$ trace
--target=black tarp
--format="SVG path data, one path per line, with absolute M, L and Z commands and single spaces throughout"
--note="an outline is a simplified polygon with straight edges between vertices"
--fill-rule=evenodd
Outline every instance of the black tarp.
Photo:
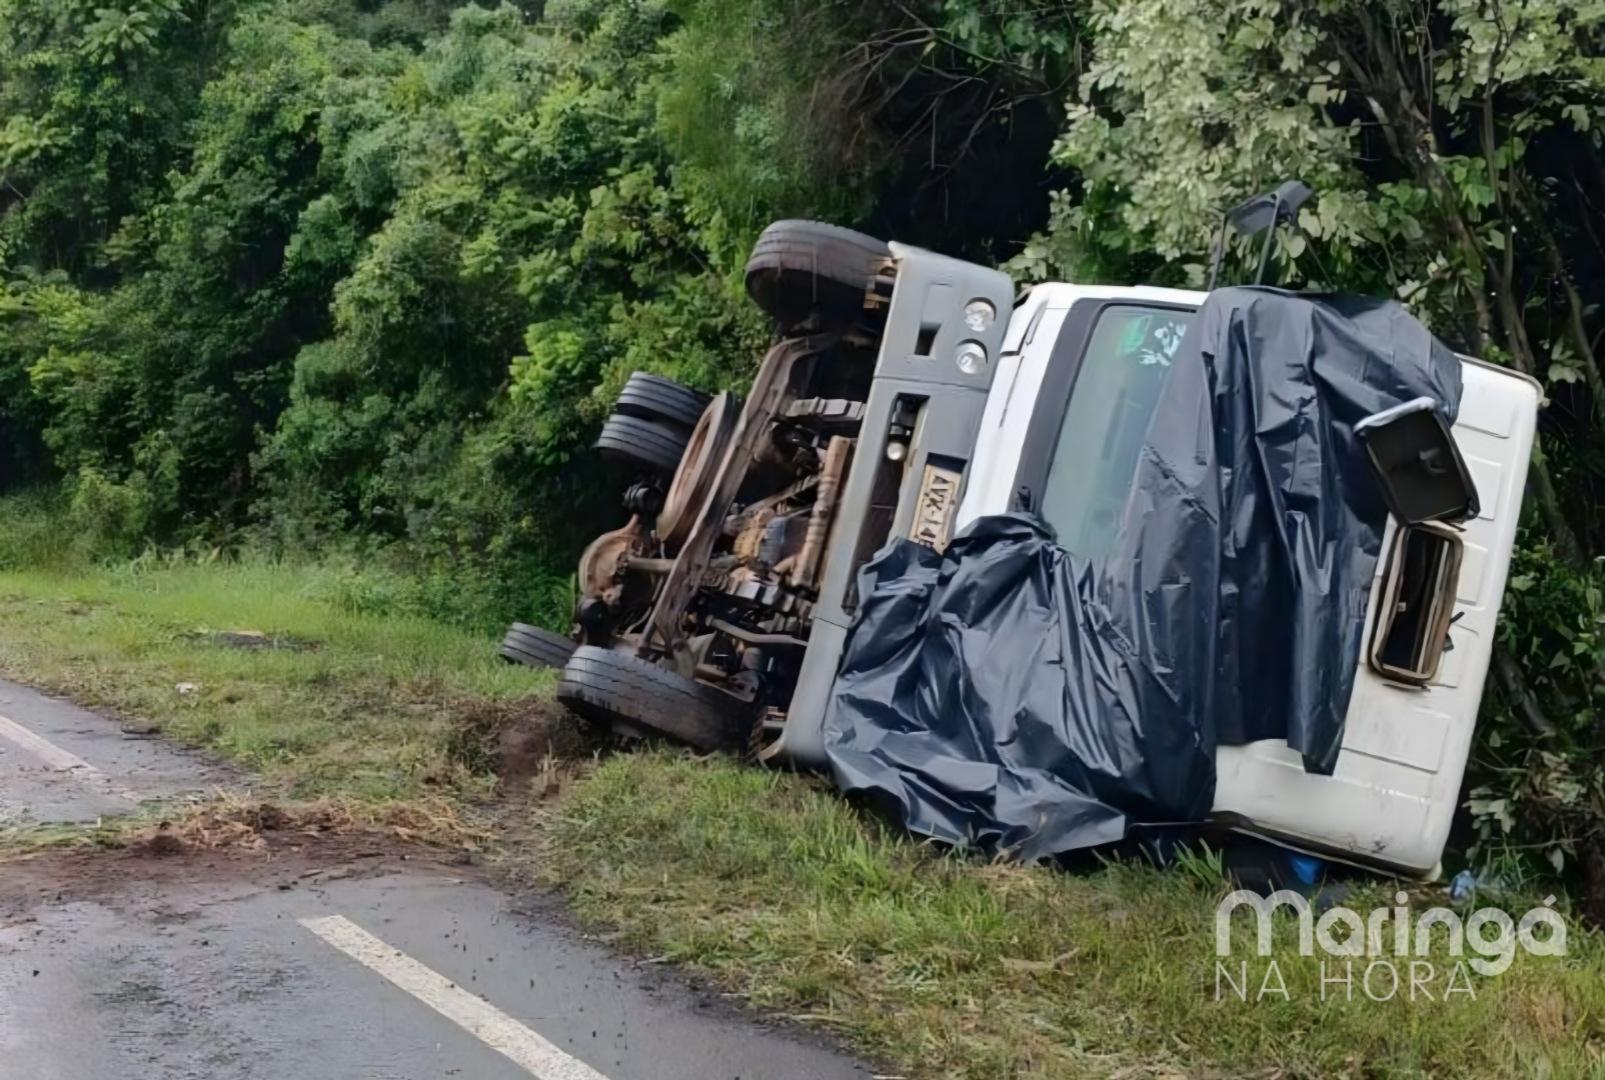
M 1200 821 L 1213 804 L 1215 747 L 1281 737 L 1302 754 L 1309 771 L 1329 773 L 1335 764 L 1364 630 L 1364 614 L 1388 511 L 1353 426 L 1364 417 L 1420 396 L 1433 397 L 1452 421 L 1460 398 L 1460 361 L 1397 304 L 1368 298 L 1241 288 L 1210 293 L 1186 334 L 1158 396 L 1116 539 L 1103 558 L 1086 562 L 1067 555 L 1046 523 L 1023 513 L 981 519 L 939 553 L 899 540 L 862 567 L 860 603 L 825 720 L 827 754 L 838 786 L 884 804 L 915 833 L 1035 859 L 1122 839 L 1131 824 Z

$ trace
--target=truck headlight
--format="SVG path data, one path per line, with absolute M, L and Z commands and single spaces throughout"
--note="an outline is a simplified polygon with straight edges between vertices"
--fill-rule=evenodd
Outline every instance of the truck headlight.
M 960 371 L 967 375 L 974 375 L 984 370 L 987 362 L 987 353 L 985 349 L 980 343 L 972 341 L 966 341 L 959 344 L 956 349 L 954 355 L 955 362 Z
M 996 313 L 994 306 L 988 301 L 984 299 L 973 299 L 965 307 L 963 313 L 965 325 L 973 332 L 982 333 L 990 326 L 995 317 Z

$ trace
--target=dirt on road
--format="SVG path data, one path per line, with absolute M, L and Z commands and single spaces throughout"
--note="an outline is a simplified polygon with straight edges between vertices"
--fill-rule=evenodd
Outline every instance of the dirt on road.
M 382 813 L 333 803 L 301 807 L 217 793 L 195 798 L 218 774 L 210 763 L 145 739 L 136 755 L 114 722 L 0 682 L 10 728 L 0 732 L 0 798 L 20 820 L 79 822 L 78 841 L 0 857 L 0 1075 L 43 1080 L 284 1080 L 291 1077 L 508 1080 L 863 1079 L 866 1068 L 815 1035 L 765 1021 L 650 958 L 623 957 L 570 923 L 553 897 L 493 880 L 475 853 L 476 837 L 447 801 L 407 803 Z M 486 716 L 473 737 L 520 785 L 550 769 L 551 746 L 518 739 L 518 723 Z M 151 814 L 147 796 L 169 800 L 167 818 L 136 827 L 108 827 L 105 813 Z

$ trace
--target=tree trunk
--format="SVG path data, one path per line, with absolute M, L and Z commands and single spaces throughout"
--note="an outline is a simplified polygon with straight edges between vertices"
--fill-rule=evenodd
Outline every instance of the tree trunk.
M 1496 679 L 1513 712 L 1534 737 L 1547 741 L 1555 736 L 1555 728 L 1545 715 L 1537 698 L 1529 686 L 1519 664 L 1503 648 L 1496 646 L 1493 653 L 1493 666 Z
M 1354 80 L 1362 86 L 1368 103 L 1393 151 L 1431 195 L 1438 208 L 1455 252 L 1466 269 L 1479 271 L 1492 291 L 1499 315 L 1498 324 L 1515 369 L 1536 378 L 1536 363 L 1520 312 L 1503 269 L 1492 261 L 1461 212 L 1458 196 L 1436 160 L 1437 138 L 1386 38 L 1365 8 L 1360 8 L 1359 25 L 1367 44 L 1370 66 L 1340 46 L 1340 53 Z M 1539 509 L 1558 552 L 1570 562 L 1582 561 L 1582 548 L 1565 512 L 1543 453 L 1535 452 L 1529 469 Z M 1483 338 L 1493 340 L 1496 323 L 1486 290 L 1476 287 L 1469 294 Z
M 1596 411 L 1605 410 L 1605 381 L 1584 322 L 1585 305 L 1574 281 L 1567 270 L 1562 252 L 1547 222 L 1545 213 L 1524 181 L 1519 186 L 1518 193 L 1523 214 L 1537 238 L 1549 273 L 1562 287 L 1567 303 L 1567 332 L 1577 356 Z

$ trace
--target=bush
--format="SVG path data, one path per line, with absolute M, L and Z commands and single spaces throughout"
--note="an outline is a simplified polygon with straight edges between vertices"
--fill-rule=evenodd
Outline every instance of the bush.
M 136 555 L 146 542 L 153 511 L 153 500 L 148 486 L 141 475 L 135 474 L 129 481 L 113 482 L 93 468 L 85 466 L 80 471 L 69 489 L 70 493 L 65 519 L 72 538 L 71 548 L 86 559 L 126 559 Z
M 66 502 L 61 492 L 54 488 L 37 488 L 0 496 L 0 572 L 32 569 L 61 570 L 70 568 L 76 561 L 74 529 L 68 519 Z

